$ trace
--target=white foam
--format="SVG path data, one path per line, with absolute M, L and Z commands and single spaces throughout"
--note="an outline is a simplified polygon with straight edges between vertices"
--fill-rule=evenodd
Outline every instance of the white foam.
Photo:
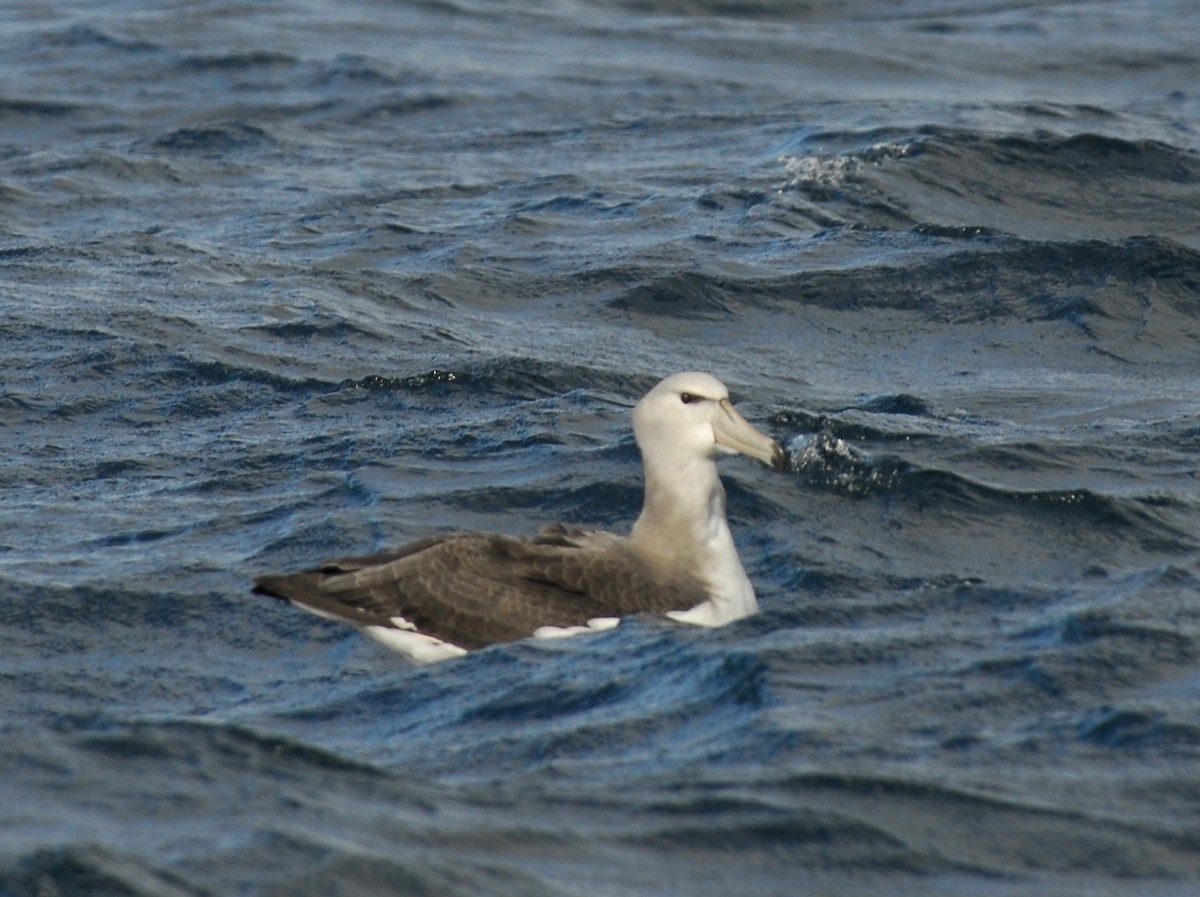
M 784 165 L 784 172 L 787 179 L 780 189 L 784 190 L 803 186 L 833 188 L 842 186 L 849 174 L 856 172 L 861 168 L 861 163 L 852 157 L 846 156 L 821 157 L 817 156 L 786 156 L 779 159 Z
M 849 178 L 858 174 L 870 167 L 877 167 L 890 160 L 907 158 L 912 150 L 913 142 L 882 142 L 865 149 L 833 155 L 782 156 L 778 159 L 784 166 L 785 181 L 779 189 L 784 190 L 807 187 L 834 189 L 842 187 Z

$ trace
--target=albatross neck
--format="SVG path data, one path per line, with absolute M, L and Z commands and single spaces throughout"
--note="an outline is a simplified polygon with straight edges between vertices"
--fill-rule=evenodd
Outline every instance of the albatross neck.
M 753 589 L 742 567 L 725 515 L 725 493 L 714 461 L 706 458 L 694 459 L 681 463 L 664 463 L 645 458 L 645 493 L 643 509 L 631 531 L 630 542 L 636 550 L 643 551 L 674 569 L 697 575 L 708 585 L 709 601 L 689 611 L 671 615 L 687 622 L 716 626 L 757 612 L 757 604 Z

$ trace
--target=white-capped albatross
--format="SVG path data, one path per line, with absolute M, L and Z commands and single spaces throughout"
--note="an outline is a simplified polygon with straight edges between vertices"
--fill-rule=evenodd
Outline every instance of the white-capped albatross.
M 654 613 L 699 626 L 718 627 L 757 612 L 757 597 L 740 561 L 725 516 L 725 494 L 714 463 L 719 455 L 743 453 L 782 470 L 786 457 L 779 443 L 755 429 L 731 404 L 726 387 L 712 375 L 686 371 L 663 379 L 636 404 L 631 417 L 645 469 L 644 506 L 628 536 L 553 524 L 531 539 L 476 533 L 435 536 L 380 554 L 331 561 L 309 572 L 260 576 L 253 591 L 287 600 L 316 614 L 356 625 L 373 638 L 419 662 L 437 661 L 488 645 L 532 636 L 550 637 L 613 627 L 626 614 Z

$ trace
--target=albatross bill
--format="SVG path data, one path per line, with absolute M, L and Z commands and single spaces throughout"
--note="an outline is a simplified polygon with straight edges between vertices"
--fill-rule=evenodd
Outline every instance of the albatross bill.
M 256 579 L 254 592 L 287 600 L 320 616 L 356 625 L 372 638 L 418 662 L 438 661 L 492 644 L 530 637 L 556 637 L 611 628 L 624 616 L 650 612 L 695 625 L 721 626 L 757 611 L 757 601 L 733 542 L 725 516 L 725 494 L 714 464 L 720 454 L 745 454 L 781 470 L 787 460 L 779 443 L 755 429 L 730 402 L 725 385 L 707 373 L 689 372 L 666 377 L 639 401 L 633 411 L 634 434 L 642 456 L 645 478 L 644 507 L 628 536 L 554 524 L 529 539 L 482 533 L 440 535 L 377 554 L 331 561 L 301 573 L 264 575 Z

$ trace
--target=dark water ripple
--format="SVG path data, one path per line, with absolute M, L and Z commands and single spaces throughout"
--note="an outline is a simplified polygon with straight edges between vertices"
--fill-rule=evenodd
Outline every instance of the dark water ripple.
M 145 4 L 16 6 L 0 38 L 0 661 L 0 894 L 604 894 L 1189 895 L 1196 893 L 1200 796 L 1200 508 L 1195 481 L 1200 435 L 1200 101 L 1193 4 L 905 3 L 802 4 L 749 0 L 236 5 L 219 1 L 164 10 Z M 441 528 L 525 532 L 552 519 L 624 529 L 642 501 L 628 409 L 664 372 L 700 367 L 724 377 L 743 411 L 793 450 L 784 476 L 747 461 L 725 462 L 730 517 L 763 612 L 715 633 L 640 618 L 588 639 L 500 646 L 437 668 L 411 669 L 354 634 L 246 594 L 252 575 L 394 544 Z

